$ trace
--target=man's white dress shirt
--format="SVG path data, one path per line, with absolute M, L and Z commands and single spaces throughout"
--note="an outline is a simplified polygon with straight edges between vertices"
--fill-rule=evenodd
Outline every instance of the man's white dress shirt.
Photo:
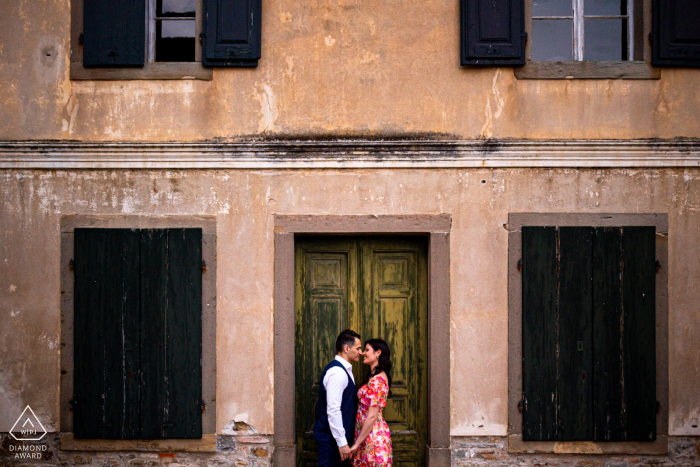
M 327 414 L 331 432 L 339 448 L 347 445 L 342 419 L 341 408 L 342 395 L 348 384 L 348 373 L 354 384 L 354 378 L 352 374 L 352 367 L 351 363 L 339 356 L 335 356 L 335 360 L 340 362 L 345 369 L 336 366 L 329 369 L 322 381 L 327 394 Z

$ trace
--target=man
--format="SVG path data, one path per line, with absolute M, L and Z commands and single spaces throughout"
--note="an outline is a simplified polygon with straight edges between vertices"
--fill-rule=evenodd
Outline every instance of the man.
M 352 370 L 352 362 L 358 362 L 361 354 L 361 346 L 360 335 L 349 329 L 341 332 L 336 341 L 336 348 L 337 354 L 334 360 L 327 365 L 322 375 L 317 408 L 316 421 L 314 427 L 314 436 L 319 448 L 319 467 L 343 467 L 350 466 L 350 447 L 354 441 L 354 427 L 357 408 L 357 393 Z

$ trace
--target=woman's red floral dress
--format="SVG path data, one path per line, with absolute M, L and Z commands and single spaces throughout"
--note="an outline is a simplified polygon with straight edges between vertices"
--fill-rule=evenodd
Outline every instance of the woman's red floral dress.
M 358 437 L 371 405 L 379 407 L 378 417 L 370 433 L 353 456 L 353 467 L 387 467 L 392 466 L 392 448 L 389 428 L 382 415 L 383 408 L 386 406 L 389 389 L 387 382 L 379 376 L 371 377 L 369 383 L 362 386 L 358 392 L 358 409 L 355 428 L 355 437 Z

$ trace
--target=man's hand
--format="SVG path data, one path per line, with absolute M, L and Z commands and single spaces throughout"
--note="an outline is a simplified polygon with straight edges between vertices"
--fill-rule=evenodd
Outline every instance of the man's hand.
M 352 453 L 349 446 L 347 444 L 339 448 L 341 460 L 341 461 L 345 461 L 345 460 L 349 459 Z

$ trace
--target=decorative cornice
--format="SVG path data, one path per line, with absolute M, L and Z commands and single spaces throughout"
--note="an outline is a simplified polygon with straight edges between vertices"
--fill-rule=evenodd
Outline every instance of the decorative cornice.
M 0 168 L 5 169 L 303 169 L 394 168 L 593 168 L 700 167 L 700 139 L 676 140 L 471 140 L 465 141 L 443 140 L 396 140 L 276 141 L 169 143 L 143 142 L 103 142 L 25 141 L 0 142 Z

